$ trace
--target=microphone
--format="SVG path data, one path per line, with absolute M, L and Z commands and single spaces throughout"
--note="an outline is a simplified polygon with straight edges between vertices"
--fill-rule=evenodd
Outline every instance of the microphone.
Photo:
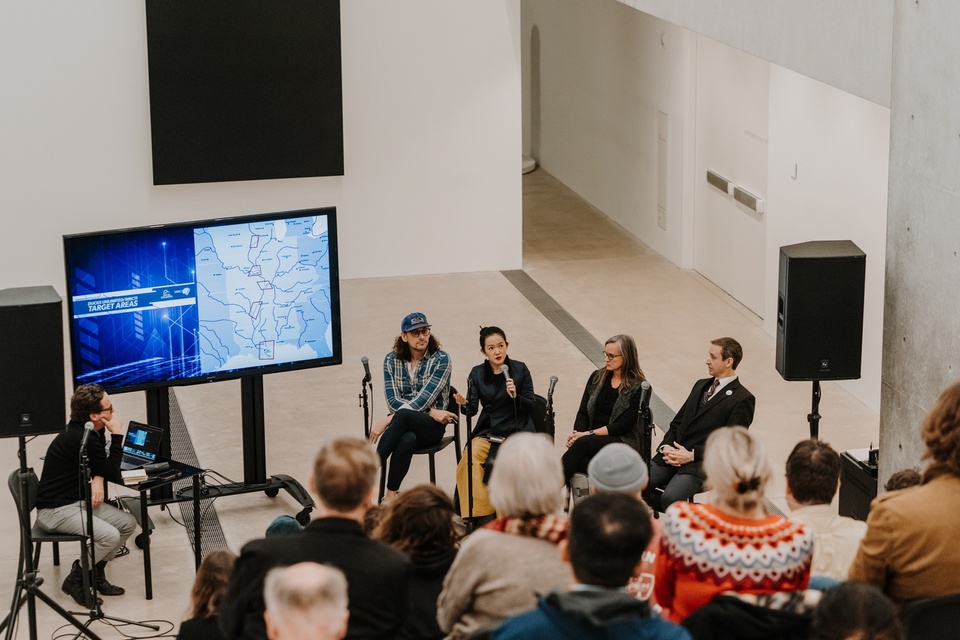
M 362 383 L 363 384 L 370 382 L 372 378 L 369 367 L 369 360 L 367 356 L 362 356 L 361 360 L 365 373 Z
M 80 446 L 81 453 L 85 450 L 88 439 L 90 435 L 94 429 L 94 425 L 92 421 L 87 421 L 84 426 L 84 431 Z
M 555 375 L 550 377 L 550 382 L 547 394 L 548 397 L 552 397 L 556 383 L 558 382 L 558 377 Z
M 651 386 L 649 382 L 645 380 L 641 382 L 640 410 L 646 409 L 649 405 L 650 400 L 651 396 Z
M 509 378 L 509 368 L 507 364 L 502 364 L 501 369 L 505 379 Z

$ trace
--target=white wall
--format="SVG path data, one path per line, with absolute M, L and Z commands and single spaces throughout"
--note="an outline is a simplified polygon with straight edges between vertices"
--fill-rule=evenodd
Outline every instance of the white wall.
M 706 172 L 711 170 L 734 182 L 738 186 L 766 200 L 767 174 L 770 64 L 758 58 L 698 35 L 696 90 L 697 97 L 694 190 L 694 240 L 693 267 L 759 316 L 764 315 L 766 215 L 750 209 L 706 182 Z
M 0 288 L 52 284 L 63 293 L 62 234 L 314 206 L 337 205 L 339 214 L 341 275 L 345 278 L 519 268 L 521 264 L 521 158 L 519 0 L 453 3 L 442 0 L 407 0 L 402 3 L 355 0 L 342 3 L 342 31 L 345 176 L 339 177 L 154 187 L 152 183 L 144 3 L 127 0 L 51 0 L 43 2 L 4 2 L 0 8 L 0 210 L 7 239 L 0 254 Z M 497 229 L 497 243 L 487 241 L 490 228 Z
M 682 211 L 693 204 L 684 197 L 684 145 L 690 143 L 694 117 L 692 85 L 686 82 L 688 69 L 695 61 L 695 39 L 690 32 L 659 21 L 611 0 L 589 3 L 578 0 L 524 0 L 522 20 L 524 120 L 524 153 L 533 157 L 549 172 L 661 254 L 678 263 L 682 260 Z M 668 114 L 667 185 L 667 230 L 657 227 L 657 111 Z
M 618 0 L 641 11 L 786 68 L 790 69 L 881 105 L 890 107 L 894 0 L 765 0 Z
M 779 246 L 814 240 L 850 239 L 867 254 L 864 312 L 862 379 L 838 383 L 875 411 L 879 412 L 886 250 L 887 194 L 890 128 L 890 110 L 778 66 L 770 65 L 770 95 L 768 192 L 769 208 L 767 224 L 765 330 L 774 335 L 776 330 Z
M 889 109 L 729 48 L 630 8 L 618 1 L 583 3 L 572 0 L 522 0 L 524 62 L 537 67 L 524 69 L 524 142 L 543 167 L 652 248 L 683 268 L 695 266 L 695 220 L 712 206 L 705 185 L 705 163 L 719 161 L 734 180 L 766 199 L 765 231 L 748 247 L 755 257 L 746 268 L 739 252 L 731 260 L 734 273 L 755 275 L 748 295 L 738 296 L 765 319 L 765 331 L 774 336 L 779 246 L 814 239 L 850 238 L 868 254 L 862 379 L 840 383 L 872 410 L 879 410 L 880 342 L 883 323 L 883 275 L 886 210 Z M 657 110 L 670 116 L 667 231 L 656 227 Z M 750 117 L 717 130 L 718 111 L 738 109 L 741 99 L 749 100 Z M 769 84 L 744 91 L 744 63 L 759 77 L 769 73 Z M 798 180 L 791 180 L 793 163 L 799 163 Z M 724 67 L 721 55 L 739 61 Z M 754 145 L 753 153 L 742 153 L 744 145 Z M 710 158 L 700 160 L 703 145 Z M 710 78 L 698 77 L 698 68 Z

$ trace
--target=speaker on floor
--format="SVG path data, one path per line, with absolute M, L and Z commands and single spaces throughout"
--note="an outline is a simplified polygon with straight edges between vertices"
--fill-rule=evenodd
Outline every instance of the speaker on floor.
M 16 437 L 58 432 L 65 427 L 66 409 L 64 383 L 64 358 L 62 300 L 52 286 L 0 289 L 0 437 Z
M 784 246 L 780 250 L 776 354 L 776 369 L 785 380 L 831 380 L 856 379 L 860 377 L 861 365 L 866 254 L 850 240 L 837 241 L 816 241 Z

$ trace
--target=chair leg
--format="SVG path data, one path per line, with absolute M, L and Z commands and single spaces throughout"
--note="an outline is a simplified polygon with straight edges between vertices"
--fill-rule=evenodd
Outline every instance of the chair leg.
M 39 562 L 41 547 L 42 542 L 35 542 L 34 553 L 34 561 L 33 565 L 35 569 L 39 566 Z
M 430 478 L 431 484 L 437 485 L 436 484 L 435 454 L 431 453 L 428 456 L 429 460 L 429 464 Z
M 53 550 L 53 562 L 54 566 L 60 566 L 59 542 L 52 542 Z M 39 543 L 38 545 L 38 557 L 39 555 Z

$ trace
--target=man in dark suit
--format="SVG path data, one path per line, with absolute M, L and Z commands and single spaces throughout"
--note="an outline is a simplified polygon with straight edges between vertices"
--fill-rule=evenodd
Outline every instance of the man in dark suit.
M 675 501 L 686 500 L 702 490 L 704 477 L 701 469 L 705 444 L 709 435 L 719 428 L 735 425 L 749 427 L 753 420 L 756 398 L 739 382 L 736 369 L 742 358 L 742 347 L 734 338 L 724 337 L 712 340 L 706 363 L 711 377 L 698 381 L 671 423 L 651 463 L 650 484 L 653 489 L 663 489 L 662 495 L 655 491 L 650 492 L 651 507 L 661 512 Z
M 229 589 L 219 609 L 220 627 L 225 639 L 261 640 L 267 637 L 263 615 L 265 608 L 263 593 L 265 576 L 271 568 L 306 562 L 328 564 L 341 570 L 348 580 L 349 616 L 347 638 L 380 639 L 395 638 L 402 627 L 406 614 L 411 566 L 407 556 L 385 544 L 368 538 L 362 528 L 363 517 L 372 504 L 380 461 L 364 439 L 342 438 L 325 445 L 318 452 L 309 484 L 317 502 L 317 518 L 300 533 L 255 540 L 244 546 L 235 566 Z

